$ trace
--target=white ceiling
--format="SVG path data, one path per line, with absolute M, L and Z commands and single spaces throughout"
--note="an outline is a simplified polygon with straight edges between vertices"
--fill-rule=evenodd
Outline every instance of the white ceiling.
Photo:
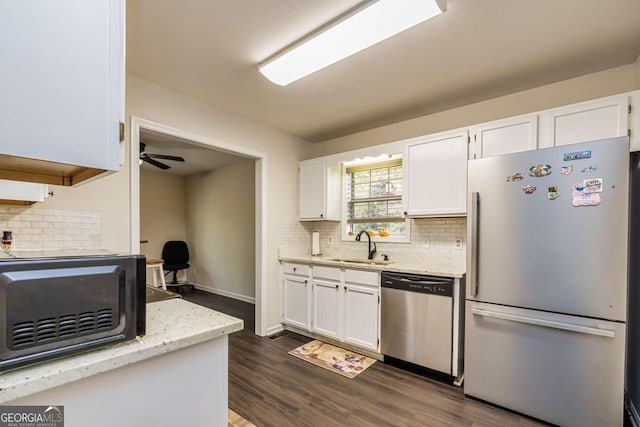
M 320 141 L 597 71 L 634 62 L 640 53 L 640 0 L 449 0 L 447 12 L 349 58 L 285 87 L 272 84 L 258 72 L 257 64 L 359 2 L 353 0 L 127 0 L 127 68 L 130 72 L 200 100 L 311 141 Z
M 145 129 L 141 129 L 140 136 L 140 141 L 146 144 L 145 152 L 150 153 L 183 157 L 185 162 L 157 159 L 155 159 L 170 166 L 170 169 L 164 170 L 143 162 L 141 168 L 145 170 L 165 173 L 182 176 L 188 176 L 210 171 L 242 161 L 248 161 L 248 159 L 243 157 L 227 153 L 214 149 L 205 148 L 191 141 L 165 134 Z

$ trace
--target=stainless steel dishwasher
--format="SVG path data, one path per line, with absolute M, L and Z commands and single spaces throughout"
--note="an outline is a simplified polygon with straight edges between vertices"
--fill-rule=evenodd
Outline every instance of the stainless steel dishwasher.
M 395 359 L 437 371 L 458 379 L 461 375 L 462 356 L 461 351 L 462 339 L 460 331 L 462 311 L 460 305 L 460 281 L 452 278 L 428 276 L 391 272 L 383 272 L 381 276 L 381 351 L 386 361 Z

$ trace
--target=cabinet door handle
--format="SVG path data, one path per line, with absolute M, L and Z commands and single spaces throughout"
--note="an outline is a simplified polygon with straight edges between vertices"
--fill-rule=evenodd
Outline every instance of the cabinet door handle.
M 305 285 L 309 282 L 306 280 L 304 280 Z
M 295 272 L 297 270 L 294 266 L 293 271 Z
M 320 214 L 320 217 L 323 218 L 323 214 Z
M 344 285 L 344 290 L 347 291 L 347 287 L 345 286 Z

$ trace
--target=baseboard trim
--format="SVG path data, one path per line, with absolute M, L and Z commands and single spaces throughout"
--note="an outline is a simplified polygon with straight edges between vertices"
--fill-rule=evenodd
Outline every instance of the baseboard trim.
M 255 298 L 239 294 L 225 290 L 215 288 L 204 285 L 194 284 L 197 289 L 205 291 L 211 293 L 227 297 L 245 302 L 250 303 L 255 305 Z
M 281 332 L 284 330 L 283 326 L 280 324 L 273 326 L 266 329 L 266 336 L 270 336 Z

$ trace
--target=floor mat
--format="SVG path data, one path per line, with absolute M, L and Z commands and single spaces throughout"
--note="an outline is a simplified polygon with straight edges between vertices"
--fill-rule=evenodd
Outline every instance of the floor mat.
M 291 355 L 351 379 L 353 379 L 376 361 L 375 359 L 316 340 L 315 340 L 287 352 Z

